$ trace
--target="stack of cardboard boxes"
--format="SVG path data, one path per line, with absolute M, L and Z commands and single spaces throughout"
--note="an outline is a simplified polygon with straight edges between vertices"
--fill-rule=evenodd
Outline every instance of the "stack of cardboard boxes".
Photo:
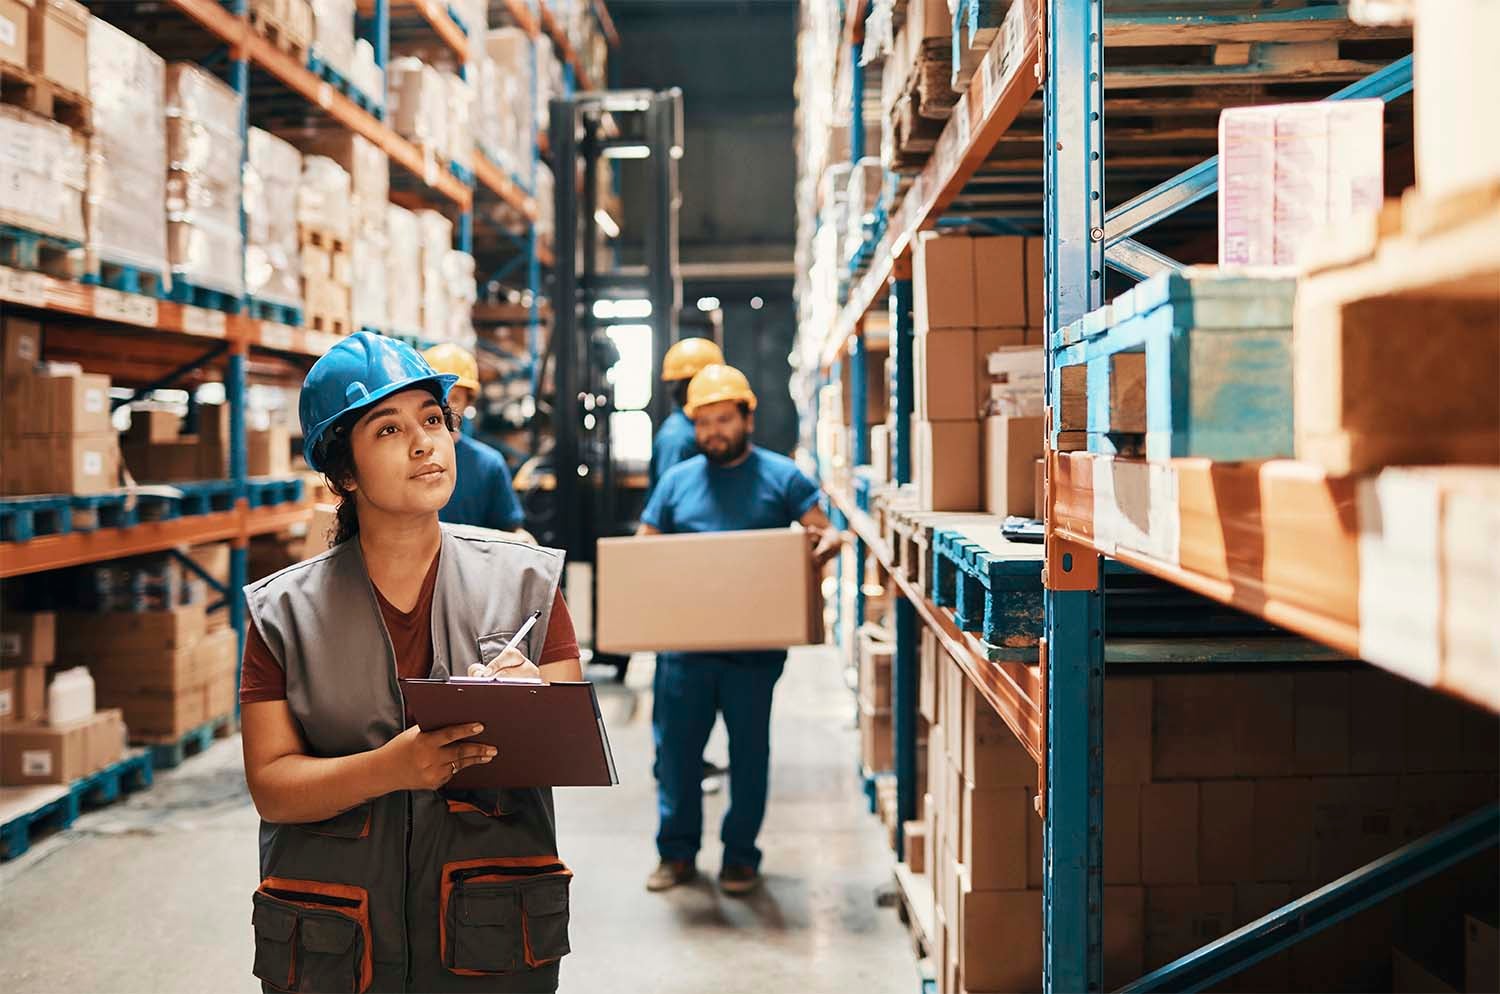
M 141 483 L 194 481 L 225 478 L 228 472 L 229 405 L 200 405 L 197 409 L 197 432 L 182 433 L 183 419 L 169 407 L 147 405 L 132 410 L 130 427 L 124 435 L 123 448 L 125 462 L 136 480 Z M 247 474 L 251 476 L 285 476 L 291 473 L 289 430 L 283 426 L 273 425 L 265 428 L 247 429 Z
M 994 513 L 1031 515 L 1035 461 L 1042 453 L 1042 419 L 1036 416 L 1004 413 L 985 420 L 991 390 L 990 355 L 1041 344 L 1042 302 L 1041 240 L 1015 237 L 973 237 L 928 233 L 918 240 L 914 253 L 915 415 L 913 430 L 913 466 L 923 510 L 974 511 L 989 508 Z
M 175 738 L 208 721 L 233 712 L 237 655 L 237 635 L 228 627 L 209 632 L 203 603 L 159 611 L 94 614 L 69 614 L 62 617 L 60 645 L 65 657 L 87 665 L 95 681 L 97 700 L 103 705 L 121 709 L 133 736 L 145 738 Z
M 110 422 L 110 377 L 83 373 L 74 366 L 39 367 L 42 330 L 38 321 L 8 315 L 0 325 L 4 343 L 3 380 L 3 409 L 0 413 L 0 435 L 3 439 L 3 460 L 0 464 L 0 490 L 7 494 L 96 494 L 116 487 L 119 463 L 118 443 Z
M 893 768 L 892 680 L 893 645 L 884 629 L 868 624 L 860 629 L 858 642 L 859 662 L 859 677 L 858 681 L 862 764 L 867 774 L 887 771 Z
M 1103 982 L 1112 988 L 1150 971 L 1486 803 L 1497 795 L 1495 718 L 1376 670 L 1110 678 L 1104 694 Z M 1038 764 L 940 645 L 926 639 L 920 659 L 919 710 L 933 724 L 929 742 L 924 859 L 937 913 L 933 943 L 942 992 L 1037 990 L 1041 975 L 1042 819 L 1037 815 Z M 1462 931 L 1464 908 L 1494 906 L 1497 855 L 1492 850 L 1249 970 L 1225 989 L 1249 991 L 1383 990 L 1391 957 L 1369 952 L 1398 946 L 1423 963 L 1440 956 Z
M 28 613 L 8 610 L 0 627 L 0 786 L 29 786 L 62 784 L 77 780 L 119 760 L 123 754 L 126 732 L 122 712 L 112 709 L 97 711 L 89 717 L 59 725 L 48 724 L 47 691 L 49 669 L 56 660 L 57 617 L 51 612 Z
M 352 264 L 350 248 L 353 231 L 352 189 L 350 172 L 328 156 L 310 155 L 304 157 L 302 177 L 298 192 L 297 213 L 305 325 L 315 331 L 330 334 L 348 334 L 352 329 Z

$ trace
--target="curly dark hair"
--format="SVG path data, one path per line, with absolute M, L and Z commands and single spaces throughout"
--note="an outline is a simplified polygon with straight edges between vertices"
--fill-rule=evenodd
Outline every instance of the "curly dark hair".
M 368 408 L 362 408 L 350 412 L 330 427 L 318 444 L 314 454 L 330 489 L 339 499 L 334 526 L 325 537 L 330 548 L 357 536 L 359 529 L 357 512 L 356 491 L 349 485 L 357 473 L 350 433 Z M 444 421 L 451 433 L 459 430 L 460 416 L 450 408 L 445 398 L 438 397 Z

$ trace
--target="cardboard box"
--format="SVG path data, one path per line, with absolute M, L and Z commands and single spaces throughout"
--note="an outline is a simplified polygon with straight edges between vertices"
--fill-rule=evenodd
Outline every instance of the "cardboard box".
M 1033 517 L 1040 520 L 1044 520 L 1047 513 L 1045 483 L 1046 463 L 1044 458 L 1040 458 L 1034 461 L 1033 474 L 1033 498 L 1035 509 Z
M 884 423 L 870 426 L 870 439 L 871 465 L 876 481 L 882 483 L 890 482 L 892 474 L 891 470 L 892 460 L 890 427 Z
M 238 636 L 234 631 L 226 628 L 206 633 L 192 648 L 194 665 L 208 678 L 236 673 L 238 662 Z
M 29 383 L 33 391 L 33 401 L 46 406 L 49 413 L 47 434 L 67 436 L 74 435 L 97 435 L 112 432 L 110 398 L 111 379 L 107 376 L 92 374 L 62 376 L 45 376 L 32 378 Z
M 132 739 L 148 738 L 172 738 L 180 736 L 207 722 L 205 685 L 197 686 L 177 691 L 106 691 L 101 688 L 98 694 L 99 705 L 108 708 L 118 708 L 122 713 Z
M 109 653 L 92 657 L 89 666 L 98 693 L 145 690 L 171 692 L 202 686 L 213 675 L 202 664 L 195 645 L 181 648 Z
M 981 327 L 975 331 L 975 349 L 976 401 L 982 409 L 990 398 L 993 376 L 989 367 L 989 356 L 998 351 L 1023 348 L 1026 344 L 1026 331 L 1021 328 L 1007 328 Z M 1040 382 L 1037 386 L 1037 401 L 1039 409 L 1042 401 L 1042 388 Z
M 996 236 L 973 238 L 973 253 L 976 290 L 976 324 L 988 326 L 1013 326 L 1024 327 L 1027 323 L 1027 281 L 1025 269 L 1025 241 L 1022 237 Z
M 1035 493 L 1035 462 L 1042 455 L 1044 446 L 1043 419 L 1038 417 L 1017 417 L 993 416 L 985 419 L 985 506 L 989 513 L 1002 516 L 1014 515 L 1030 518 L 1036 516 Z
M 234 713 L 236 704 L 236 672 L 230 671 L 215 674 L 205 686 L 205 721 Z
M 799 529 L 768 530 L 601 539 L 598 545 L 597 641 L 600 652 L 662 651 L 769 650 L 823 642 L 823 614 L 820 576 L 811 559 L 808 535 Z
M 969 682 L 967 676 L 952 659 L 944 653 L 939 657 L 943 660 L 941 684 L 943 699 L 941 707 L 945 751 L 951 765 L 963 773 L 966 733 L 964 695 Z M 1001 784 L 986 783 L 985 786 L 1000 786 Z
M 1350 694 L 1348 673 L 1302 673 L 1294 676 L 1294 712 L 1295 746 L 1294 772 L 1305 775 L 1327 775 L 1348 773 L 1350 757 Z
M 64 436 L 28 440 L 38 451 L 40 474 L 34 482 L 34 489 L 39 492 L 84 495 L 102 493 L 116 488 L 119 477 L 120 455 L 117 436 L 112 431 L 99 434 Z
M 1153 970 L 1230 932 L 1234 915 L 1234 887 L 1226 885 L 1209 886 L 1170 886 L 1148 887 L 1146 891 L 1146 970 Z
M 1138 886 L 1107 886 L 1103 887 L 1102 941 L 1103 945 L 1103 982 L 1106 990 L 1116 990 L 1143 975 L 1145 956 L 1145 889 Z
M 89 728 L 92 718 L 65 726 L 53 727 L 37 725 L 11 728 L 0 732 L 0 786 L 27 786 L 69 783 L 89 773 Z
M 205 605 L 195 604 L 157 612 L 79 613 L 63 615 L 59 629 L 61 633 L 58 644 L 65 655 L 79 659 L 94 656 L 193 648 L 205 633 Z
M 126 730 L 123 714 L 119 709 L 106 709 L 97 712 L 90 720 L 87 741 L 89 758 L 88 765 L 90 772 L 98 771 L 119 761 L 123 756 L 125 748 Z
M 926 870 L 926 821 L 910 821 L 903 824 L 903 834 L 906 866 L 914 874 L 924 874 Z
M 1303 778 L 1269 778 L 1255 781 L 1254 828 L 1251 839 L 1254 862 L 1254 879 L 1263 882 L 1283 882 L 1294 883 L 1310 879 L 1311 854 L 1314 818 L 1313 811 L 1321 796 L 1318 782 Z
M 977 378 L 975 332 L 971 329 L 934 329 L 915 339 L 915 411 L 918 418 L 930 421 L 976 421 L 980 414 L 980 402 L 976 393 Z
M 860 710 L 861 756 L 865 770 L 873 773 L 891 770 L 894 764 L 892 714 L 888 711 L 877 711 L 865 707 L 862 702 Z
M 1465 989 L 1469 992 L 1480 992 L 1500 983 L 1500 932 L 1497 928 L 1495 912 L 1491 911 L 1484 917 L 1471 914 L 1465 916 Z
M 1126 678 L 1112 677 L 1106 679 L 1104 694 L 1104 776 L 1106 784 L 1145 784 L 1152 780 L 1152 724 L 1153 680 L 1149 678 Z
M 291 474 L 291 455 L 289 430 L 283 426 L 273 426 L 268 429 L 247 432 L 248 455 L 247 472 L 249 476 L 285 476 Z
M 1290 885 L 1282 883 L 1242 883 L 1234 885 L 1234 913 L 1233 928 L 1238 929 L 1286 905 L 1294 896 Z M 1239 974 L 1234 989 L 1250 994 L 1261 992 L 1293 990 L 1291 979 L 1291 955 L 1289 949 L 1284 951 L 1253 966 Z
M 1141 788 L 1141 880 L 1148 885 L 1194 884 L 1198 882 L 1199 844 L 1199 784 L 1194 782 L 1145 784 Z
M 960 769 L 967 781 L 983 790 L 1009 786 L 1034 788 L 1038 781 L 1038 766 L 1012 730 L 980 694 L 970 681 L 964 678 L 961 682 L 962 730 L 962 756 Z
M 1458 994 L 1457 989 L 1411 956 L 1397 948 L 1392 948 L 1392 991 L 1396 994 Z M 1493 985 L 1492 980 L 1484 987 L 1474 988 L 1471 990 L 1482 991 Z
M 1027 818 L 1037 818 L 1032 805 L 1032 790 L 1026 787 L 1005 787 L 994 789 L 980 789 L 965 781 L 962 790 L 961 817 L 963 821 L 959 851 L 974 890 L 1024 890 L 1027 885 Z
M 940 650 L 935 633 L 925 624 L 921 628 L 919 660 L 918 714 L 931 725 L 936 725 L 939 716 L 938 689 L 939 656 Z
M 1495 60 L 1491 40 L 1500 34 L 1500 9 L 1485 0 L 1416 0 L 1413 67 L 1420 84 L 1413 96 L 1418 186 L 1424 194 L 1442 194 L 1477 188 L 1500 174 L 1500 140 L 1486 122 L 1493 122 L 1481 102 L 1472 100 L 1470 95 L 1495 91 L 1500 85 L 1500 60 Z
M 23 67 L 28 64 L 29 23 L 31 19 L 35 0 L 0 0 L 0 61 Z
M 861 630 L 859 638 L 860 671 L 859 682 L 859 693 L 861 704 L 872 711 L 889 711 L 892 701 L 892 678 L 893 644 L 875 636 L 867 627 Z
M 1295 753 L 1295 685 L 1292 675 L 1272 673 L 1244 674 L 1236 685 L 1237 706 L 1227 715 L 1232 727 L 1232 737 L 1238 775 L 1250 777 L 1289 776 L 1293 769 Z
M 11 315 L 0 317 L 0 376 L 7 380 L 32 376 L 36 365 L 42 358 L 41 325 L 37 320 Z M 23 15 L 29 11 L 31 0 L 0 0 L 0 17 L 7 17 L 6 10 L 18 8 Z M 24 17 L 20 23 L 19 32 L 20 44 L 24 47 L 26 31 Z M 0 25 L 0 54 L 4 51 L 3 25 Z M 14 388 L 7 383 L 7 392 Z M 23 57 L 18 64 L 25 65 Z
M 1152 774 L 1158 779 L 1202 779 L 1235 776 L 1238 758 L 1233 737 L 1224 733 L 1226 716 L 1235 713 L 1241 679 L 1234 674 L 1187 674 L 1159 677 L 1155 679 L 1152 745 Z
M 1198 879 L 1204 883 L 1237 883 L 1256 879 L 1253 852 L 1248 843 L 1254 829 L 1255 784 L 1247 780 L 1204 781 L 1200 787 L 1199 826 L 1198 838 L 1199 854 Z
M 913 302 L 915 331 L 920 337 L 935 329 L 975 328 L 978 324 L 974 264 L 973 239 L 960 235 L 940 235 L 934 232 L 924 232 L 918 236 L 913 249 Z
M 1104 791 L 1103 881 L 1107 885 L 1132 885 L 1141 883 L 1141 789 L 1139 785 L 1106 785 Z M 1040 822 L 1040 818 L 1034 816 L 1033 820 Z M 1036 858 L 1040 864 L 1040 851 Z
M 919 505 L 923 510 L 942 511 L 974 511 L 982 508 L 982 489 L 980 479 L 980 423 L 972 421 L 914 422 L 917 463 L 914 468 L 918 481 Z
M 52 612 L 36 612 L 30 613 L 6 610 L 0 613 L 0 667 L 7 668 L 16 667 L 45 666 L 56 660 L 56 615 Z
M 131 412 L 130 428 L 123 435 L 123 444 L 128 447 L 156 443 L 174 443 L 179 437 L 183 421 L 174 411 L 160 408 L 133 408 Z
M 90 15 L 87 8 L 74 0 L 37 0 L 30 27 L 29 50 L 29 66 L 51 81 L 80 95 L 88 95 L 88 81 L 87 38 Z
M 1045 238 L 1028 237 L 1026 241 L 1027 323 L 1029 328 L 1040 329 L 1045 328 Z M 1032 340 L 1034 344 L 1044 344 L 1040 336 Z
M 47 665 L 35 665 L 20 668 L 0 669 L 0 728 L 44 723 L 47 715 Z
M 992 992 L 1023 992 L 1040 990 L 1042 975 L 1042 894 L 1037 890 L 971 891 L 962 894 L 960 913 L 962 917 L 959 960 L 959 972 L 964 990 Z

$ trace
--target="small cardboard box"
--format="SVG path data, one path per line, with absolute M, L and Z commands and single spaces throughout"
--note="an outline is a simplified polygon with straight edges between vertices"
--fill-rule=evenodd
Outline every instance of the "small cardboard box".
M 989 513 L 1002 516 L 1036 517 L 1035 494 L 1035 462 L 1043 453 L 1043 418 L 993 416 L 985 419 L 985 506 Z
M 973 329 L 935 329 L 915 339 L 915 399 L 917 416 L 927 421 L 975 421 L 979 416 L 979 401 L 973 388 L 977 376 L 975 364 L 976 336 Z
M 131 410 L 131 420 L 129 429 L 125 434 L 124 442 L 129 446 L 153 443 L 173 443 L 179 438 L 181 427 L 181 418 L 173 411 L 160 408 L 140 408 Z
M 604 652 L 671 651 L 772 650 L 823 642 L 823 609 L 820 576 L 812 561 L 808 534 L 795 528 L 732 532 L 663 535 L 603 539 L 598 543 L 597 646 Z
M 989 356 L 997 351 L 1017 349 L 1026 346 L 1026 331 L 1021 328 L 1005 328 L 981 327 L 975 331 L 975 351 L 976 401 L 981 407 L 987 403 L 993 378 L 989 366 Z M 1040 405 L 1041 384 L 1037 384 L 1038 404 Z
M 18 727 L 0 731 L 0 784 L 7 786 L 26 786 L 67 783 L 89 774 L 89 729 L 93 719 L 85 720 L 57 728 L 37 725 Z
M 1229 885 L 1210 886 L 1170 886 L 1150 887 L 1146 888 L 1146 970 L 1155 969 L 1228 933 L 1233 929 L 1235 888 Z
M 108 708 L 117 708 L 122 712 L 132 738 L 141 737 L 150 738 L 179 736 L 203 724 L 207 719 L 205 685 L 200 685 L 177 691 L 116 691 L 99 688 L 97 698 L 100 704 Z
M 249 476 L 284 476 L 291 474 L 290 438 L 288 429 L 283 426 L 273 426 L 267 429 L 247 432 L 248 453 L 247 472 Z
M 1026 268 L 1027 323 L 1029 328 L 1040 329 L 1045 328 L 1045 239 L 1036 237 L 1027 237 L 1025 246 Z M 1039 331 L 1037 336 L 1030 339 L 1033 344 L 1042 344 L 1042 338 Z
M 24 667 L 0 670 L 0 728 L 42 723 L 46 720 L 47 704 L 47 668 L 44 664 Z
M 45 405 L 50 412 L 47 433 L 61 436 L 98 435 L 112 432 L 110 401 L 111 378 L 107 376 L 94 374 L 37 377 L 30 380 L 36 403 Z
M 974 328 L 978 325 L 974 266 L 973 239 L 960 235 L 940 235 L 934 232 L 925 232 L 918 237 L 913 250 L 913 302 L 915 330 L 919 337 L 934 329 Z
M 860 654 L 859 694 L 862 705 L 874 711 L 886 711 L 890 709 L 892 700 L 892 679 L 893 645 L 866 628 L 861 630 L 859 640 Z
M 205 607 L 202 603 L 175 608 L 167 611 L 64 615 L 59 645 L 68 656 L 79 658 L 94 656 L 193 648 L 205 633 Z
M 961 897 L 961 928 L 960 976 L 965 989 L 975 991 L 1032 991 L 1041 989 L 1043 948 L 1042 935 L 1042 892 L 1034 890 L 978 891 L 968 890 Z
M 210 677 L 210 672 L 202 666 L 195 645 L 173 649 L 161 649 L 101 654 L 94 657 L 90 669 L 97 689 L 127 692 L 141 690 L 170 692 L 203 685 Z
M 1199 784 L 1195 782 L 1146 784 L 1141 787 L 1141 859 L 1142 881 L 1148 885 L 1197 884 L 1199 868 Z
M 41 360 L 41 324 L 33 319 L 7 315 L 0 319 L 0 338 L 3 342 L 3 350 L 0 354 L 0 373 L 6 380 L 33 376 L 35 364 Z M 23 15 L 29 12 L 31 0 L 0 0 L 0 18 L 5 18 L 8 5 L 14 5 Z M 23 49 L 25 44 L 26 22 L 23 16 L 18 29 Z M 0 21 L 0 53 L 4 52 L 5 25 Z M 7 393 L 13 388 L 7 383 Z M 19 63 L 24 65 L 24 57 Z
M 969 871 L 973 890 L 1023 890 L 1027 884 L 1027 818 L 1035 818 L 1031 789 L 1024 787 L 1003 787 L 995 789 L 979 789 L 967 781 L 964 785 L 961 814 L 964 824 L 960 832 L 962 861 Z
M 889 711 L 876 711 L 861 704 L 860 711 L 861 755 L 864 768 L 871 773 L 893 769 L 893 729 L 892 716 Z
M 976 420 L 935 422 L 917 421 L 915 433 L 917 464 L 914 468 L 918 478 L 919 505 L 923 510 L 940 511 L 976 511 L 982 506 L 980 474 L 980 423 Z
M 969 680 L 961 681 L 962 737 L 960 768 L 966 780 L 982 790 L 1011 786 L 1034 787 L 1038 781 L 1038 765 L 1007 724 L 982 696 Z
M 73 0 L 36 0 L 36 7 L 32 17 L 29 42 L 30 67 L 57 84 L 82 95 L 88 94 L 87 34 L 90 14 L 84 5 Z
M 976 290 L 976 325 L 1024 327 L 1027 323 L 1027 283 L 1025 269 L 1025 247 L 1023 238 L 1011 236 L 973 238 L 973 248 Z
M 915 874 L 924 874 L 926 870 L 926 841 L 927 821 L 907 821 L 903 827 L 905 847 L 905 861 L 909 870 Z
M 87 741 L 89 757 L 88 766 L 91 773 L 118 762 L 124 754 L 126 730 L 123 714 L 118 708 L 97 711 L 90 721 Z
M 205 720 L 211 720 L 234 712 L 236 701 L 236 675 L 234 671 L 216 673 L 205 686 Z
M 102 493 L 115 488 L 118 482 L 120 459 L 117 435 L 112 432 L 95 434 L 64 436 L 28 440 L 37 450 L 39 475 L 34 488 L 40 492 L 82 495 Z
M 25 667 L 52 664 L 56 658 L 56 615 L 52 612 L 32 612 L 0 611 L 0 667 Z

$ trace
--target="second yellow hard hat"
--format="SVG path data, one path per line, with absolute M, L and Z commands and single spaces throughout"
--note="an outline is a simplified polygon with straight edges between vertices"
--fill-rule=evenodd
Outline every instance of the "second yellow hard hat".
M 475 356 L 461 346 L 453 343 L 442 343 L 432 347 L 424 353 L 424 357 L 436 372 L 452 374 L 458 377 L 455 386 L 464 387 L 478 394 L 480 390 L 478 365 Z
M 662 380 L 669 382 L 690 380 L 707 366 L 725 363 L 725 358 L 719 346 L 710 340 L 699 337 L 682 339 L 670 347 L 663 360 Z
M 690 382 L 684 412 L 688 418 L 693 418 L 698 410 L 709 405 L 726 401 L 744 402 L 752 412 L 756 409 L 757 399 L 747 379 L 739 369 L 723 364 L 705 366 Z

